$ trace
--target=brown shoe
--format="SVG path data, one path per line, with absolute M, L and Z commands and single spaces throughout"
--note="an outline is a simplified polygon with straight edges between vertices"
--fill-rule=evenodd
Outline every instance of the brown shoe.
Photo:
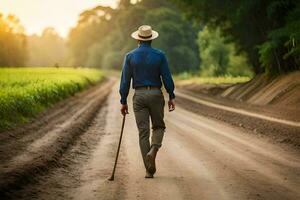
M 149 152 L 148 151 L 146 158 L 147 156 L 148 164 L 148 172 L 152 174 L 154 174 L 156 171 L 156 166 L 155 161 L 158 149 L 157 147 L 153 146 L 152 146 Z
M 146 172 L 145 178 L 153 178 L 154 177 L 153 174 L 147 171 Z

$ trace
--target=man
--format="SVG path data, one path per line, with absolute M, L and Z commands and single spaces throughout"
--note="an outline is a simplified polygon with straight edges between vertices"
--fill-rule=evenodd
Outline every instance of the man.
M 168 100 L 169 111 L 173 111 L 175 107 L 174 83 L 169 69 L 167 60 L 164 54 L 160 50 L 152 48 L 151 45 L 152 40 L 156 39 L 159 35 L 156 31 L 152 30 L 151 26 L 143 25 L 137 31 L 133 32 L 131 36 L 139 42 L 139 47 L 126 54 L 123 65 L 120 85 L 121 105 L 121 113 L 124 115 L 128 114 L 127 97 L 129 92 L 131 80 L 133 80 L 133 89 L 135 89 L 135 93 L 133 97 L 133 106 L 136 122 L 139 132 L 139 143 L 141 152 L 146 170 L 146 174 L 145 178 L 153 178 L 153 176 L 156 171 L 155 160 L 157 152 L 161 146 L 165 130 L 164 115 L 164 107 L 165 103 L 163 94 L 161 90 L 162 81 L 169 96 L 169 102 Z M 152 130 L 151 145 L 149 141 L 150 131 L 150 125 L 149 118 L 151 119 L 152 125 Z

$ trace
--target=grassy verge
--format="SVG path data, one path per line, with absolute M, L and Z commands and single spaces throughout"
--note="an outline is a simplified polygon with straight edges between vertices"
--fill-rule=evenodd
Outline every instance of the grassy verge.
M 181 84 L 230 84 L 241 83 L 249 81 L 252 78 L 250 77 L 239 76 L 237 77 L 228 76 L 216 77 L 204 77 L 194 76 L 187 74 L 181 74 L 175 77 L 175 81 L 176 81 Z
M 12 127 L 20 123 L 24 123 L 47 107 L 83 89 L 89 85 L 93 84 L 99 81 L 104 77 L 101 71 L 93 69 L 80 68 L 76 69 L 68 68 L 0 68 L 0 132 Z

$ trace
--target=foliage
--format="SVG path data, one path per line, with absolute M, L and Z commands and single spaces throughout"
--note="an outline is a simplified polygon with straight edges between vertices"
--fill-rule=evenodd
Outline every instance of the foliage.
M 199 36 L 198 40 L 200 51 L 200 57 L 202 61 L 201 66 L 201 71 L 202 75 L 207 76 L 216 76 L 225 75 L 227 72 L 227 68 L 229 64 L 229 50 L 228 46 L 224 43 L 224 38 L 220 36 L 219 29 L 215 31 L 210 31 L 206 26 L 203 31 L 199 32 Z
M 62 99 L 74 94 L 76 92 L 80 91 L 88 85 L 97 82 L 103 78 L 103 72 L 93 69 L 78 68 L 76 69 L 66 68 L 2 68 L 0 70 L 0 132 L 14 125 L 14 124 L 23 122 L 34 116 L 45 108 Z
M 227 42 L 225 38 L 221 34 L 219 28 L 215 29 L 205 26 L 203 30 L 199 32 L 198 37 L 198 43 L 199 47 L 200 57 L 202 61 L 201 63 L 200 70 L 201 75 L 205 77 L 208 76 L 223 76 L 229 74 L 235 76 L 251 76 L 252 73 L 247 62 L 246 56 L 241 53 L 237 54 L 234 44 Z
M 58 35 L 58 34 L 54 29 L 49 27 L 49 28 L 44 29 L 44 30 L 41 36 L 36 35 L 28 36 L 28 46 L 29 58 L 27 64 L 27 66 L 33 66 L 44 67 L 64 65 L 65 51 L 65 43 L 63 38 Z
M 250 62 L 253 68 L 256 73 L 266 72 L 279 73 L 295 70 L 299 70 L 299 13 L 300 5 L 299 0 L 242 0 L 238 1 L 226 0 L 171 0 L 177 3 L 182 10 L 184 10 L 189 17 L 203 24 L 214 27 L 220 27 L 223 34 L 230 38 L 237 46 L 241 50 L 245 51 Z
M 24 33 L 24 29 L 20 23 L 19 19 L 16 16 L 12 15 L 5 16 L 0 13 L 0 67 L 3 66 L 11 67 L 12 66 L 20 66 L 24 65 L 27 58 L 27 44 L 26 37 Z
M 162 8 L 157 8 L 150 12 L 147 12 L 143 24 L 151 24 L 155 25 L 155 29 L 160 33 L 160 37 L 155 43 L 157 47 L 164 50 L 167 54 L 169 59 L 169 63 L 171 67 L 173 72 L 180 72 L 190 70 L 194 71 L 198 68 L 199 60 L 197 53 L 198 51 L 196 41 L 197 34 L 197 30 L 184 20 L 182 16 L 178 14 L 177 10 L 164 7 L 160 7 Z
M 260 60 L 263 66 L 267 72 L 272 73 L 282 73 L 288 69 L 289 71 L 296 70 L 300 70 L 300 48 L 299 44 L 300 40 L 300 4 L 298 3 L 297 7 L 291 11 L 287 14 L 286 19 L 287 23 L 282 27 L 273 30 L 269 32 L 268 36 L 268 40 L 259 46 Z M 276 1 L 270 7 L 269 11 L 270 15 L 276 11 L 273 10 L 279 9 L 284 6 L 284 2 L 280 2 Z M 283 58 L 284 62 L 279 61 Z
M 144 0 L 134 4 L 130 4 L 130 1 L 121 1 L 117 9 L 112 9 L 108 7 L 99 6 L 90 10 L 84 11 L 80 16 L 77 26 L 71 30 L 68 40 L 68 46 L 70 51 L 69 64 L 103 68 L 109 68 L 120 69 L 124 55 L 129 51 L 137 47 L 137 42 L 130 38 L 130 34 L 142 24 L 149 24 L 160 33 L 160 37 L 154 41 L 153 47 L 161 48 L 167 55 L 170 63 L 170 67 L 173 72 L 181 72 L 187 70 L 197 70 L 199 63 L 198 50 L 196 42 L 197 30 L 192 26 L 190 22 L 184 19 L 178 11 L 178 10 L 165 0 Z

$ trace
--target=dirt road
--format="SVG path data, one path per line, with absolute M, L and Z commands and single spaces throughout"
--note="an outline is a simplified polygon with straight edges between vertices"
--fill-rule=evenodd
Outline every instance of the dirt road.
M 53 153 L 53 148 L 61 153 L 46 163 L 48 167 L 41 168 L 22 181 L 9 185 L 1 184 L 8 190 L 3 193 L 7 199 L 85 199 L 90 200 L 97 199 L 156 199 L 170 200 L 183 199 L 211 199 L 215 200 L 228 199 L 300 199 L 300 156 L 299 151 L 277 146 L 264 139 L 223 122 L 207 118 L 184 109 L 179 105 L 173 113 L 166 112 L 166 121 L 167 129 L 163 145 L 159 153 L 157 164 L 158 170 L 154 179 L 144 179 L 144 171 L 138 145 L 138 135 L 132 110 L 127 117 L 119 162 L 114 183 L 107 181 L 112 169 L 122 119 L 119 110 L 119 98 L 116 83 L 106 102 L 93 108 L 96 112 L 86 126 L 75 136 L 67 138 L 72 141 L 62 152 L 55 144 L 61 140 L 56 138 L 57 134 L 71 134 L 56 128 L 64 124 L 64 119 L 51 123 L 54 119 L 49 119 L 49 126 L 41 139 L 37 137 L 27 140 L 22 151 L 17 151 L 5 157 L 7 161 L 1 168 L 0 177 L 8 177 L 8 172 L 14 170 L 21 173 L 25 171 L 18 171 L 28 160 L 45 159 Z M 78 107 L 85 105 L 89 108 L 88 103 L 97 99 L 95 94 L 88 98 L 82 97 L 81 102 L 73 103 Z M 27 156 L 33 151 L 44 145 L 48 146 L 43 153 L 37 154 L 38 158 Z M 70 120 L 80 119 L 81 115 L 76 116 L 72 115 L 74 119 L 68 118 Z M 28 136 L 36 132 L 34 126 Z M 100 95 L 104 91 L 93 89 Z M 55 134 L 50 130 L 56 130 Z

